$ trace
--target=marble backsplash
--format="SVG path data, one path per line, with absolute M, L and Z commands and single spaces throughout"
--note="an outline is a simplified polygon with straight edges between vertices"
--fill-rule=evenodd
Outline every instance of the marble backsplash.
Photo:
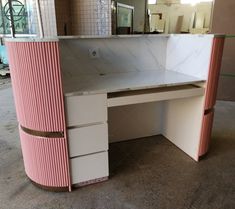
M 97 38 L 61 38 L 59 42 L 61 58 L 62 73 L 64 78 L 76 77 L 80 75 L 92 75 L 120 73 L 159 70 L 169 70 L 200 78 L 206 80 L 208 75 L 210 60 L 213 39 L 214 35 L 181 35 L 151 36 L 146 36 L 117 37 Z
M 167 46 L 166 63 L 166 70 L 169 70 L 193 76 L 207 80 L 208 76 L 210 61 L 213 41 L 214 35 L 174 35 L 169 38 Z
M 113 73 L 138 72 L 140 71 L 165 69 L 166 61 L 166 53 L 168 37 L 159 37 L 139 36 L 141 37 L 123 38 L 106 38 L 64 39 L 60 39 L 59 43 L 60 47 L 61 61 L 63 76 L 67 77 L 74 76 L 92 74 L 106 74 Z

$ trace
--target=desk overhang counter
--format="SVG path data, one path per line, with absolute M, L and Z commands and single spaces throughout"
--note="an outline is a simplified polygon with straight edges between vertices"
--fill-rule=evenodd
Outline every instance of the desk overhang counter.
M 107 180 L 109 175 L 108 160 L 108 143 L 161 134 L 196 161 L 208 151 L 213 121 L 213 115 L 224 41 L 224 36 L 210 35 L 156 35 L 97 37 L 62 37 L 43 39 L 7 39 L 6 43 L 11 71 L 14 96 L 25 168 L 27 176 L 35 183 L 44 188 L 55 190 L 71 190 L 72 186 L 81 186 Z
M 83 75 L 76 77 L 70 79 L 64 80 L 64 93 L 66 97 L 70 97 L 82 95 L 107 94 L 108 103 L 108 107 L 142 103 L 167 100 L 172 99 L 177 99 L 186 97 L 204 95 L 205 89 L 202 85 L 205 81 L 201 79 L 194 77 L 171 71 L 159 70 L 154 71 L 134 72 L 123 73 L 95 75 Z
M 138 90 L 158 88 L 179 86 L 183 85 L 194 84 L 205 82 L 205 80 L 173 71 L 159 70 L 148 71 L 136 72 L 136 71 L 124 73 L 100 74 L 94 75 L 82 75 L 75 77 L 64 79 L 64 92 L 65 96 L 83 95 L 88 94 L 109 93 Z

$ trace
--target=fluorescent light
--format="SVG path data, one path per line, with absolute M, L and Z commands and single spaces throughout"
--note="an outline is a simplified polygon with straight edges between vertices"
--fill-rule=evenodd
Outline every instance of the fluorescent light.
M 148 0 L 148 4 L 156 4 L 157 2 L 157 0 Z

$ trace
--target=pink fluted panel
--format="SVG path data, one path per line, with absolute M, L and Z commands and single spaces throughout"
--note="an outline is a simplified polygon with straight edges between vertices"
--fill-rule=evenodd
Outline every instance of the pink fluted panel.
M 34 136 L 25 133 L 20 127 L 21 148 L 22 147 L 25 170 L 29 178 L 35 182 L 41 185 L 49 187 L 68 187 L 70 184 L 70 178 L 68 174 L 68 164 L 66 152 L 66 142 L 65 138 L 46 138 Z
M 6 42 L 9 57 L 9 61 L 12 78 L 12 82 L 18 121 L 24 127 L 34 130 L 48 132 L 63 132 L 65 129 L 65 123 L 62 88 L 61 77 L 58 42 Z
M 211 139 L 211 135 L 213 123 L 213 119 L 214 111 L 213 109 L 216 102 L 217 91 L 219 78 L 223 52 L 224 42 L 224 37 L 215 37 L 213 41 L 213 45 L 212 49 L 211 60 L 208 79 L 206 90 L 205 109 L 208 113 L 204 115 L 202 126 L 201 136 L 199 152 L 199 157 L 205 155 L 208 151 Z
M 17 115 L 18 120 L 21 126 L 35 131 L 46 132 L 62 132 L 65 138 L 48 138 L 29 135 L 20 129 L 20 135 L 25 168 L 26 172 L 30 179 L 39 184 L 50 187 L 68 187 L 71 191 L 71 182 L 69 168 L 68 149 L 66 137 L 66 131 L 63 94 L 62 89 L 60 61 L 58 42 L 6 42 L 11 72 L 13 90 Z
M 224 37 L 220 37 L 222 38 L 214 38 L 213 43 L 211 59 L 208 81 L 206 91 L 206 95 L 205 108 L 206 110 L 209 109 L 213 108 L 216 102 L 217 91 L 219 78 L 221 65 L 222 61 L 223 50 L 224 44 Z
M 211 135 L 213 124 L 214 110 L 210 110 L 212 111 L 205 115 L 204 114 L 203 122 L 201 138 L 200 150 L 199 151 L 199 156 L 202 156 L 206 154 L 209 148 L 210 143 L 211 139 Z

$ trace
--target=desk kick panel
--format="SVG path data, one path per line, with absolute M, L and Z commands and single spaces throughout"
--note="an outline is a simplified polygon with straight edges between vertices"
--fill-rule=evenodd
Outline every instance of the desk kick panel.
M 107 113 L 107 94 L 96 94 L 92 95 L 87 95 L 65 96 L 65 102 L 67 125 L 68 140 L 69 150 L 69 155 L 71 170 L 72 184 L 77 187 L 102 181 L 107 180 L 109 175 L 108 168 L 108 136 Z

